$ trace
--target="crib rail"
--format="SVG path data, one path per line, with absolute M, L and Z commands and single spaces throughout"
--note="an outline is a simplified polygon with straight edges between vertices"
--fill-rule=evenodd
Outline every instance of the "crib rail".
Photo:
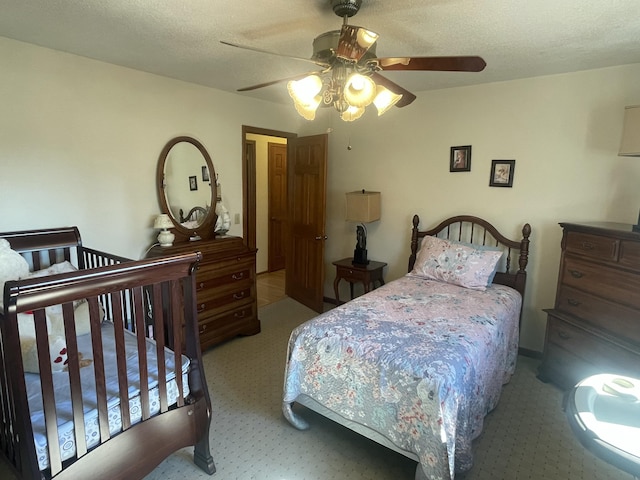
M 173 405 L 169 400 L 165 381 L 158 381 L 160 414 L 191 403 L 204 402 L 204 408 L 209 416 L 210 405 L 206 384 L 199 370 L 201 363 L 196 315 L 194 269 L 200 258 L 200 253 L 183 254 L 159 259 L 135 261 L 82 247 L 77 229 L 73 228 L 64 231 L 56 230 L 59 235 L 54 244 L 36 241 L 39 237 L 15 236 L 8 238 L 13 248 L 31 257 L 34 268 L 42 268 L 63 258 L 69 261 L 74 258 L 83 270 L 46 277 L 7 282 L 5 289 L 5 312 L 0 317 L 0 450 L 23 478 L 65 478 L 66 469 L 92 452 L 85 439 L 85 419 L 80 378 L 82 368 L 92 368 L 95 376 L 100 445 L 114 438 L 109 431 L 101 323 L 104 315 L 113 324 L 122 425 L 122 432 L 129 430 L 133 424 L 128 399 L 129 381 L 126 370 L 133 367 L 125 361 L 124 344 L 125 329 L 135 334 L 138 348 L 137 372 L 141 385 L 148 385 L 147 338 L 154 339 L 159 379 L 167 379 L 166 356 L 172 355 L 178 395 Z M 71 460 L 63 461 L 59 446 L 57 408 L 45 308 L 61 304 L 68 360 L 67 364 L 75 436 L 76 454 Z M 23 360 L 20 350 L 18 314 L 33 312 L 48 449 L 49 469 L 39 471 L 28 404 Z M 85 300 L 88 304 L 93 362 L 92 366 L 83 366 L 76 337 L 74 310 L 74 302 Z M 143 423 L 152 418 L 148 388 L 139 388 Z M 185 398 L 181 364 L 182 354 L 190 358 L 189 397 Z M 215 471 L 209 452 L 200 450 L 200 461 Z M 208 423 L 189 429 L 208 432 Z M 168 354 L 164 347 L 170 348 L 173 352 Z

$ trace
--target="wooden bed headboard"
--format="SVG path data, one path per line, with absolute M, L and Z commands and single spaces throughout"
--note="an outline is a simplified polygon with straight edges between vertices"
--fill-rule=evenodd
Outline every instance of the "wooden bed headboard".
M 526 270 L 528 259 L 531 228 L 527 222 L 522 228 L 522 240 L 513 240 L 504 236 L 489 222 L 478 217 L 467 215 L 456 216 L 446 219 L 432 229 L 419 231 L 419 216 L 414 214 L 411 240 L 411 254 L 409 258 L 408 268 L 409 272 L 413 269 L 422 238 L 428 235 L 446 239 L 484 246 L 501 248 L 504 252 L 503 259 L 500 263 L 493 282 L 511 287 L 518 291 L 523 297 L 526 283 Z M 512 264 L 517 260 L 517 270 L 512 271 Z

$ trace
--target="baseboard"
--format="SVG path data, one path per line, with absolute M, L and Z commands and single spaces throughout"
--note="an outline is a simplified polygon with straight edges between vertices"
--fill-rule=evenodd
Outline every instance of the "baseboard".
M 518 352 L 519 355 L 525 356 L 536 359 L 541 360 L 543 356 L 542 352 L 519 347 Z
M 338 303 L 336 299 L 335 298 L 325 297 L 327 296 L 323 297 L 323 302 L 326 303 L 332 304 L 334 305 L 338 305 Z

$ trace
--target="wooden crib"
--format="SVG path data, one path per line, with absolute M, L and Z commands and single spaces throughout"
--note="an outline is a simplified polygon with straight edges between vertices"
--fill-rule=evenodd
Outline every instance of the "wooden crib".
M 216 472 L 209 446 L 211 409 L 199 344 L 196 311 L 194 270 L 200 258 L 199 253 L 177 255 L 151 260 L 133 261 L 82 246 L 78 228 L 55 229 L 0 233 L 28 262 L 34 272 L 66 261 L 77 267 L 77 271 L 7 282 L 3 294 L 4 313 L 0 312 L 0 451 L 21 479 L 140 479 L 174 451 L 193 444 L 195 464 L 209 474 Z M 57 372 L 51 356 L 51 328 L 54 308 L 61 309 L 68 366 Z M 26 372 L 20 336 L 26 317 L 34 329 L 39 373 Z M 76 336 L 77 304 L 88 303 L 88 333 Z

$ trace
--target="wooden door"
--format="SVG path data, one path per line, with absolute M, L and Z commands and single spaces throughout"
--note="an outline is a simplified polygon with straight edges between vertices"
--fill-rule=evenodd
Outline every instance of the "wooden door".
M 324 264 L 325 222 L 326 208 L 326 179 L 328 134 L 302 137 L 289 141 L 288 159 L 289 227 L 288 243 L 286 255 L 287 259 L 285 293 L 292 298 L 318 312 L 323 312 Z
M 285 269 L 285 246 L 287 226 L 287 145 L 268 142 L 268 149 L 268 265 L 269 272 Z

